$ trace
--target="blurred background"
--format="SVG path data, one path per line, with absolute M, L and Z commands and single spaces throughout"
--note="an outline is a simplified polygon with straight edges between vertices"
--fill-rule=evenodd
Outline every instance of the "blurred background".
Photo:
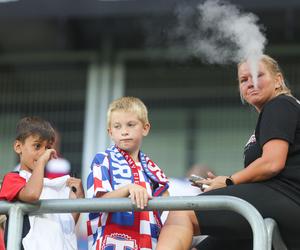
M 234 171 L 243 167 L 243 147 L 254 130 L 257 114 L 248 106 L 242 104 L 240 99 L 235 65 L 214 65 L 203 62 L 202 58 L 191 55 L 188 46 L 180 46 L 180 39 L 172 39 L 178 24 L 176 20 L 178 11 L 186 7 L 195 8 L 205 1 L 161 0 L 112 1 L 90 0 L 19 0 L 10 1 L 0 0 L 0 180 L 5 173 L 14 169 L 19 162 L 12 148 L 14 140 L 16 122 L 24 116 L 37 115 L 49 120 L 59 132 L 61 138 L 60 155 L 71 162 L 71 171 L 85 182 L 89 167 L 95 153 L 102 151 L 111 143 L 106 132 L 106 110 L 112 100 L 124 95 L 136 96 L 142 99 L 148 107 L 150 120 L 152 126 L 150 134 L 144 141 L 142 149 L 171 177 L 183 177 L 192 164 L 196 163 L 205 165 L 216 173 L 229 175 Z M 230 0 L 244 12 L 254 13 L 258 18 L 258 23 L 267 39 L 266 52 L 278 60 L 296 97 L 300 97 L 300 0 Z M 83 216 L 80 226 L 79 249 L 86 249 L 85 217 Z M 192 26 L 196 23 L 195 19 L 191 19 Z
M 71 162 L 72 171 L 85 180 L 90 163 L 95 153 L 103 150 L 111 143 L 106 133 L 106 111 L 109 103 L 114 99 L 123 95 L 130 95 L 140 97 L 148 107 L 152 128 L 148 137 L 144 140 L 143 149 L 168 175 L 176 177 L 183 176 L 188 168 L 195 163 L 206 164 L 218 174 L 229 174 L 243 166 L 243 148 L 254 128 L 257 114 L 248 106 L 240 103 L 235 65 L 212 65 L 204 63 L 200 58 L 190 56 L 187 48 L 178 46 L 169 39 L 175 24 L 175 10 L 181 5 L 197 6 L 201 1 L 151 0 L 126 1 L 76 0 L 22 0 L 8 1 L 0 0 L 0 175 L 12 170 L 18 161 L 12 149 L 16 122 L 22 117 L 29 115 L 38 115 L 51 121 L 61 135 L 61 155 Z M 229 1 L 245 11 L 256 15 L 268 41 L 266 52 L 279 60 L 296 98 L 300 96 L 300 1 L 294 0 L 245 0 L 235 1 Z

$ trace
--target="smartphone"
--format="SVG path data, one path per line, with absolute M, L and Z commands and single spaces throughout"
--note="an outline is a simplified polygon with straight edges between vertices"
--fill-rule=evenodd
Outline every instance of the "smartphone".
M 204 178 L 203 177 L 192 174 L 189 178 L 189 179 L 191 182 L 195 182 L 199 180 L 203 180 Z
M 195 175 L 191 175 L 189 178 L 189 179 L 191 182 L 196 183 L 196 181 L 206 179 L 203 177 Z M 206 190 L 205 189 L 209 187 L 209 185 L 203 184 L 197 184 L 195 185 L 199 186 L 202 191 Z

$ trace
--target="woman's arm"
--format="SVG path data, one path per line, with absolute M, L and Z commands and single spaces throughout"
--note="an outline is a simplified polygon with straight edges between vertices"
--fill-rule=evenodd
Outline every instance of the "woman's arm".
M 287 157 L 289 146 L 288 142 L 283 140 L 277 139 L 273 139 L 264 144 L 263 148 L 263 152 L 261 157 L 257 159 L 244 169 L 236 173 L 231 176 L 235 184 L 261 181 L 269 179 L 275 176 L 279 173 L 284 169 Z
M 271 178 L 275 176 L 282 171 L 285 166 L 286 161 L 289 147 L 289 145 L 287 141 L 279 139 L 273 139 L 264 144 L 262 151 L 262 156 L 258 158 L 245 168 L 231 175 L 232 180 L 236 184 L 244 183 L 255 182 L 266 180 Z M 206 191 L 204 192 L 218 188 L 224 187 L 226 186 L 225 181 L 229 176 L 215 176 L 211 175 L 209 179 L 202 180 L 197 182 L 203 184 L 207 184 L 210 186 L 204 190 Z

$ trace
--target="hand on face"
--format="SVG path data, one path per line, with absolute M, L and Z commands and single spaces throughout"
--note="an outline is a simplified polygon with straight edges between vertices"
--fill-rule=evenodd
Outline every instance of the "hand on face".
M 41 153 L 41 156 L 37 159 L 36 164 L 41 164 L 46 165 L 48 161 L 52 159 L 56 159 L 57 158 L 57 154 L 55 149 L 46 149 L 42 155 Z

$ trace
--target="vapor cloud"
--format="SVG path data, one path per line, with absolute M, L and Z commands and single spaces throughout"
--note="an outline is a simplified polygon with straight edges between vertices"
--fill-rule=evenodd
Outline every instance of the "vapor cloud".
M 188 49 L 196 56 L 206 62 L 211 63 L 223 64 L 235 62 L 236 63 L 242 60 L 247 59 L 255 62 L 263 54 L 266 41 L 266 39 L 258 24 L 258 19 L 253 13 L 243 13 L 235 6 L 227 2 L 222 2 L 218 0 L 208 0 L 196 8 L 182 6 L 177 10 L 178 24 L 172 37 L 183 42 Z

